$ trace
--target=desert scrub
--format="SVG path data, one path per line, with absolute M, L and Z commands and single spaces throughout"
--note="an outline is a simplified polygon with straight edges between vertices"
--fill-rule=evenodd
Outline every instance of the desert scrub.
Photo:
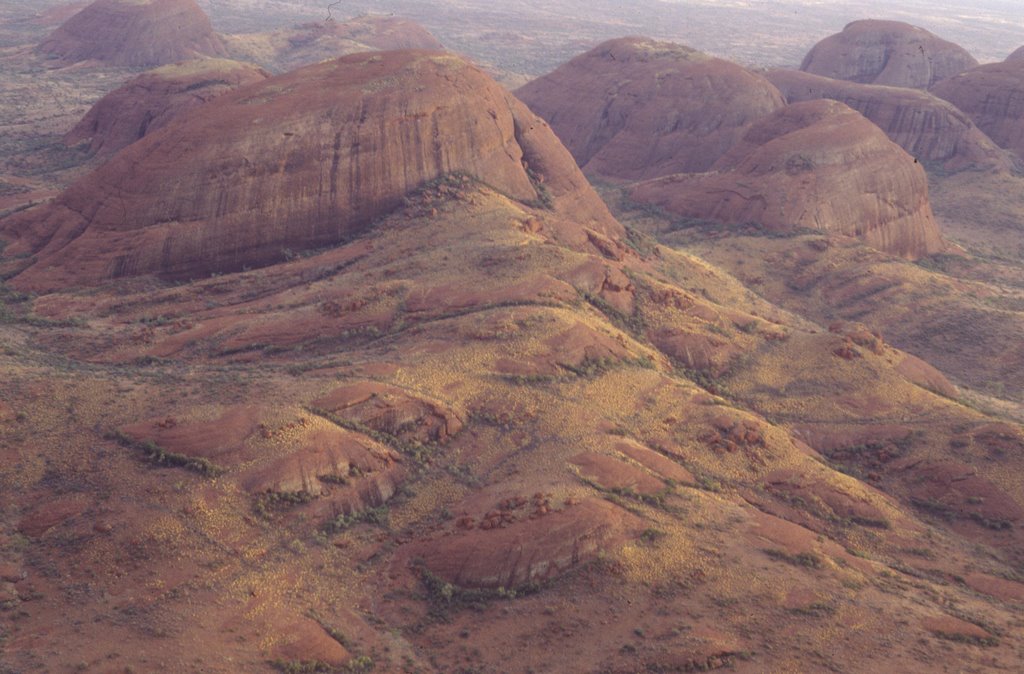
M 371 508 L 353 513 L 349 514 L 340 514 L 333 520 L 327 524 L 326 530 L 331 533 L 336 533 L 344 531 L 357 524 L 368 524 L 388 528 L 389 524 L 389 509 L 385 506 L 375 508 Z
M 762 551 L 770 557 L 793 565 L 816 569 L 824 568 L 824 561 L 821 556 L 813 552 L 803 552 L 793 555 L 777 549 L 766 548 Z
M 108 433 L 107 438 L 114 440 L 126 447 L 141 451 L 150 462 L 161 466 L 180 467 L 207 477 L 215 477 L 224 473 L 224 469 L 201 457 L 192 457 L 168 451 L 152 441 L 141 442 L 116 430 Z

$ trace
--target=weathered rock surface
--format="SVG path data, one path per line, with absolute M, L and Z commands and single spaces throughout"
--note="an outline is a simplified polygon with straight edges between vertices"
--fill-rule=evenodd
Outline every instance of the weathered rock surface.
M 145 274 L 185 279 L 284 260 L 287 250 L 301 250 L 337 243 L 402 205 L 404 197 L 440 176 L 456 172 L 469 173 L 518 201 L 546 205 L 601 233 L 619 235 L 622 230 L 546 124 L 477 68 L 450 54 L 405 51 L 355 55 L 308 67 L 230 92 L 142 139 L 75 184 L 50 205 L 18 215 L 2 224 L 5 235 L 19 239 L 5 251 L 37 253 L 38 261 L 13 284 L 37 288 L 97 283 L 109 278 Z
M 718 59 L 681 45 L 634 37 L 608 41 L 517 90 L 516 95 L 549 123 L 586 173 L 630 180 L 646 179 L 675 173 L 707 170 L 756 120 L 784 106 L 782 96 L 767 80 L 733 63 Z
M 215 34 L 208 18 L 194 0 L 98 0 L 72 16 L 37 47 L 39 52 L 54 57 L 67 64 L 88 60 L 95 60 L 114 65 L 132 67 L 152 67 L 204 56 L 225 56 L 226 52 L 220 37 Z
M 994 142 L 979 129 L 963 111 L 927 92 L 900 87 L 865 84 L 834 79 L 800 71 L 779 69 L 765 75 L 782 93 L 789 103 L 821 99 L 837 100 L 859 112 L 886 132 L 890 139 L 920 161 L 951 171 L 985 168 L 1010 169 L 1010 161 Z
M 276 72 L 287 71 L 302 66 L 361 51 L 419 49 L 440 51 L 445 47 L 422 26 L 410 20 L 394 16 L 368 15 L 340 22 L 333 20 L 301 24 L 290 28 L 264 33 L 224 36 L 226 46 L 233 58 L 257 63 Z
M 943 243 L 928 201 L 927 181 L 923 168 L 863 116 L 838 101 L 820 100 L 794 104 L 754 125 L 728 154 L 715 163 L 714 171 L 704 174 L 671 176 L 637 185 L 631 192 L 636 200 L 652 203 L 683 216 L 738 224 L 752 222 L 779 232 L 804 227 L 858 237 L 871 246 L 909 259 L 943 250 Z
M 241 85 L 264 79 L 270 75 L 255 65 L 223 59 L 195 59 L 181 63 L 163 66 L 141 74 L 99 100 L 82 119 L 64 138 L 65 143 L 72 145 L 88 142 L 91 155 L 106 157 L 164 126 L 177 116 Z
M 948 101 L 968 115 L 979 128 L 1001 147 L 1011 150 L 1019 156 L 1024 156 L 1024 59 L 1014 59 L 1000 63 L 986 64 L 961 73 L 936 85 L 932 90 L 933 94 Z
M 962 47 L 938 37 L 926 30 L 899 21 L 861 20 L 848 24 L 842 31 L 818 42 L 804 58 L 799 70 L 819 75 L 853 82 L 926 89 L 937 82 L 977 65 L 977 61 Z

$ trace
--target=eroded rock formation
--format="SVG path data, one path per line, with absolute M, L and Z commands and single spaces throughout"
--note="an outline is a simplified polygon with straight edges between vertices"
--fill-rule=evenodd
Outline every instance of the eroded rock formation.
M 39 45 L 36 50 L 68 64 L 94 59 L 112 65 L 132 67 L 152 67 L 204 56 L 226 56 L 221 37 L 215 34 L 208 18 L 194 0 L 98 0 L 72 16 Z
M 517 90 L 516 94 L 550 124 L 587 174 L 632 180 L 652 178 L 674 173 L 706 170 L 737 141 L 752 122 L 783 107 L 784 99 L 769 81 L 739 66 L 680 45 L 641 38 L 625 38 L 608 41 Z
M 920 161 L 952 171 L 967 169 L 988 168 L 1008 169 L 1010 162 L 996 144 L 974 125 L 970 118 L 959 109 L 927 92 L 898 87 L 863 84 L 829 78 L 793 70 L 775 70 L 765 75 L 783 94 L 789 103 L 821 99 L 837 100 L 860 112 L 884 131 L 890 139 Z
M 754 222 L 770 230 L 782 231 L 805 227 L 858 237 L 872 246 L 909 259 L 939 251 L 944 247 L 928 201 L 927 181 L 923 168 L 865 117 L 838 101 L 818 100 L 794 104 L 754 125 L 731 151 L 716 163 L 712 173 L 672 176 L 640 184 L 631 191 L 635 199 L 653 203 L 679 215 L 738 224 Z
M 283 259 L 287 252 L 334 244 L 361 231 L 376 219 L 400 206 L 405 196 L 441 176 L 459 171 L 474 176 L 515 199 L 573 213 L 575 220 L 609 234 L 622 231 L 545 123 L 473 65 L 450 54 L 406 51 L 347 56 L 256 83 L 227 94 L 142 139 L 75 184 L 51 204 L 4 222 L 5 233 L 18 239 L 7 251 L 36 253 L 38 261 L 14 282 L 26 288 L 96 283 L 111 278 L 151 273 L 178 279 L 268 264 Z
M 860 20 L 848 24 L 841 32 L 825 38 L 816 44 L 804 58 L 800 70 L 828 77 L 856 82 L 926 89 L 937 82 L 977 65 L 977 61 L 962 47 L 940 38 L 926 30 L 903 22 L 876 20 Z
M 83 118 L 63 139 L 68 144 L 88 143 L 91 154 L 106 157 L 164 126 L 180 114 L 244 84 L 261 80 L 270 75 L 254 65 L 222 59 L 196 59 L 177 64 L 163 66 L 142 74 L 100 99 Z

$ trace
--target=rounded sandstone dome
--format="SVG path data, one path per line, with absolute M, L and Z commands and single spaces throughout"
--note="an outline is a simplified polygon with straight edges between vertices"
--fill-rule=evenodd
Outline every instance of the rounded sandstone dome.
M 4 229 L 17 238 L 5 253 L 32 252 L 38 261 L 14 280 L 18 286 L 40 288 L 93 284 L 115 277 L 150 274 L 171 278 L 192 278 L 274 263 L 285 258 L 286 253 L 340 243 L 401 206 L 405 196 L 447 173 L 466 173 L 511 198 L 529 204 L 545 202 L 558 213 L 572 213 L 574 221 L 614 235 L 621 229 L 545 123 L 474 65 L 452 55 L 433 52 L 401 51 L 356 54 L 243 86 L 184 114 L 113 156 L 111 160 L 70 187 L 51 204 L 18 214 Z
M 214 32 L 207 16 L 194 0 L 97 0 L 66 20 L 36 50 L 67 64 L 93 60 L 113 65 L 140 68 L 152 67 L 204 56 L 225 56 L 226 52 L 220 37 Z
M 624 38 L 608 41 L 520 88 L 516 93 L 533 111 L 547 120 L 587 174 L 630 180 L 651 178 L 674 173 L 705 171 L 738 140 L 752 122 L 785 106 L 782 96 L 771 83 L 735 64 L 680 45 L 641 38 Z
M 791 231 L 808 228 L 857 237 L 873 247 L 910 259 L 941 251 L 944 246 L 928 200 L 927 178 L 922 167 L 872 123 L 844 104 L 826 99 L 793 104 L 753 125 L 736 146 L 716 163 L 713 171 L 704 174 L 672 176 L 639 184 L 631 191 L 635 200 L 654 204 L 679 215 L 733 224 L 756 223 L 772 231 Z
M 926 30 L 903 22 L 876 20 L 860 20 L 848 24 L 841 32 L 825 38 L 812 47 L 804 59 L 800 70 L 827 77 L 855 82 L 924 89 L 943 79 L 977 65 L 977 61 L 962 47 L 938 37 Z

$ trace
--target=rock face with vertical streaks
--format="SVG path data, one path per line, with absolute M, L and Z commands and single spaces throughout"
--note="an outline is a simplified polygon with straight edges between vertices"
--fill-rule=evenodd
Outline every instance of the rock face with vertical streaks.
M 992 138 L 999 146 L 1014 151 L 1019 157 L 1024 157 L 1024 59 L 1009 59 L 1000 63 L 985 64 L 959 74 L 936 85 L 932 90 L 933 94 L 948 101 L 967 114 L 977 126 Z
M 39 45 L 37 51 L 67 64 L 94 59 L 111 65 L 143 68 L 152 67 L 205 56 L 226 56 L 223 41 L 213 30 L 208 17 L 194 0 L 98 0 L 72 16 Z
M 476 67 L 455 56 L 433 52 L 403 51 L 353 55 L 258 82 L 224 95 L 143 138 L 70 187 L 50 205 L 22 213 L 0 225 L 6 236 L 17 239 L 7 251 L 33 253 L 38 260 L 13 282 L 25 288 L 95 283 L 121 276 L 156 274 L 170 278 L 188 278 L 274 263 L 293 251 L 337 244 L 402 205 L 405 196 L 447 173 L 469 173 L 516 200 L 545 205 L 599 231 L 615 234 L 622 230 L 545 123 Z
M 783 94 L 789 103 L 821 99 L 829 99 L 839 101 L 858 111 L 882 129 L 890 139 L 916 158 L 930 166 L 936 165 L 946 171 L 973 169 L 990 169 L 1009 170 L 1011 163 L 1006 154 L 959 109 L 927 92 L 900 87 L 863 84 L 829 78 L 793 70 L 774 70 L 765 75 Z
M 804 58 L 800 71 L 853 82 L 926 89 L 937 82 L 977 65 L 977 61 L 962 47 L 940 38 L 926 30 L 903 22 L 878 20 L 860 20 L 848 24 L 841 32 L 825 38 L 816 44 Z

